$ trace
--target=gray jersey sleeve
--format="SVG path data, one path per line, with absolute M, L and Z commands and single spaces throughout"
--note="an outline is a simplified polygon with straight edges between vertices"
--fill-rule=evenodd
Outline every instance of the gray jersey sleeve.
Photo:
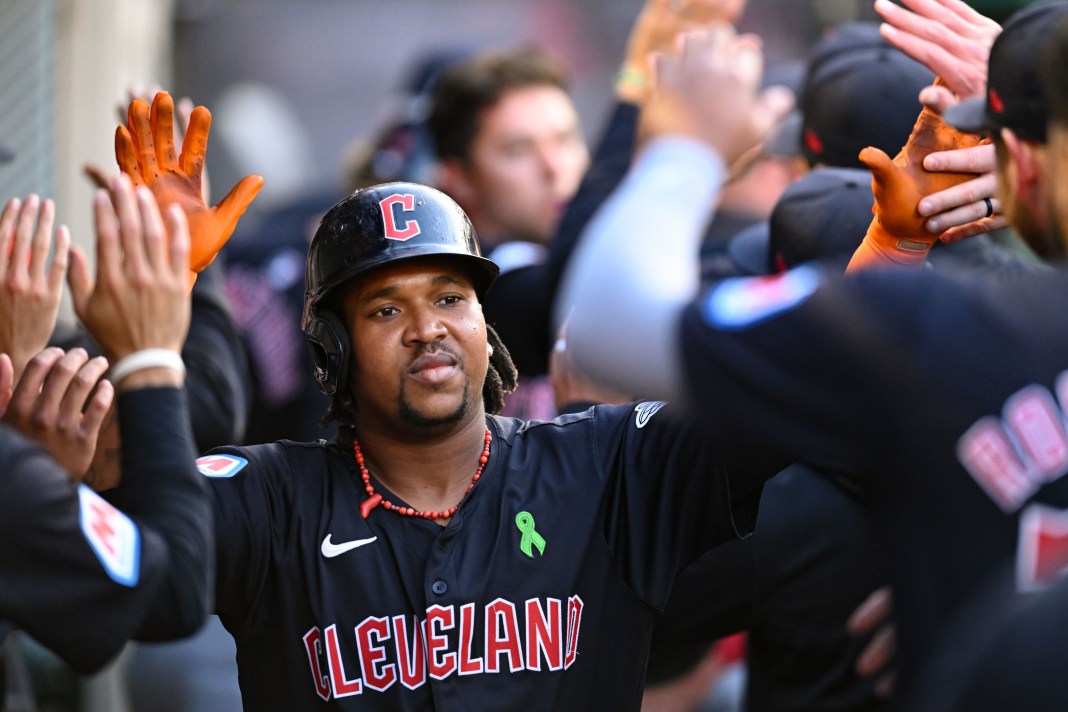
M 563 283 L 555 311 L 558 324 L 568 318 L 568 347 L 580 368 L 617 388 L 654 397 L 681 400 L 684 394 L 680 384 L 681 360 L 676 336 L 678 319 L 684 306 L 695 296 L 699 283 L 696 256 L 704 230 L 712 215 L 727 169 L 720 156 L 699 142 L 679 137 L 664 137 L 651 142 L 639 157 L 628 176 L 589 225 Z

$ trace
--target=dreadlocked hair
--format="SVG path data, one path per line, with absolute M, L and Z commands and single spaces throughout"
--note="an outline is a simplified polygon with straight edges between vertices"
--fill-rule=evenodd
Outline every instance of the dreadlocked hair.
M 518 384 L 518 372 L 508 350 L 493 327 L 487 324 L 487 338 L 492 351 L 489 361 L 489 367 L 483 389 L 484 406 L 487 412 L 494 415 L 498 414 L 504 406 L 506 394 L 514 392 Z
M 492 348 L 482 394 L 485 411 L 494 415 L 499 413 L 504 406 L 506 394 L 514 392 L 518 384 L 518 372 L 508 350 L 493 327 L 487 324 L 487 342 Z M 343 447 L 351 447 L 354 437 L 356 404 L 349 388 L 340 388 L 331 399 L 327 410 L 319 422 L 320 427 L 326 427 L 336 419 L 338 423 L 339 444 Z

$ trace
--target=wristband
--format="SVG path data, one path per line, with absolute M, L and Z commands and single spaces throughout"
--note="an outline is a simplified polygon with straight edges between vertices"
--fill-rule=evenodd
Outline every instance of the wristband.
M 149 348 L 130 353 L 111 366 L 108 377 L 115 386 L 123 379 L 134 372 L 150 368 L 162 367 L 173 369 L 184 376 L 186 371 L 184 363 L 180 354 L 172 350 L 161 348 Z
M 645 73 L 633 68 L 626 67 L 619 70 L 615 77 L 614 85 L 617 87 L 626 86 L 632 86 L 639 89 L 644 89 L 648 81 Z
M 922 266 L 930 250 L 938 239 L 935 235 L 929 238 L 919 237 L 898 237 L 887 230 L 881 223 L 879 217 L 875 215 L 863 239 L 846 268 L 847 273 L 874 267 L 885 267 L 898 266 L 917 267 Z

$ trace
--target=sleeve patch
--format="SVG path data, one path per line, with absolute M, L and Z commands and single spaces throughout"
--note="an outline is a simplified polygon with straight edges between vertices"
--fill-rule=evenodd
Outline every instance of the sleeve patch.
M 703 307 L 703 316 L 711 326 L 724 330 L 739 330 L 747 328 L 800 305 L 818 288 L 821 280 L 818 270 L 808 266 L 802 266 L 779 275 L 768 277 L 734 278 L 725 280 L 710 291 L 706 297 Z
M 111 579 L 120 584 L 131 588 L 137 585 L 139 577 L 140 551 L 140 538 L 138 526 L 126 515 L 117 509 L 86 486 L 80 484 L 78 488 L 80 512 L 80 525 L 84 536 Z
M 668 403 L 662 401 L 657 401 L 653 402 L 643 402 L 635 406 L 635 426 L 640 429 L 647 425 L 653 416 L 663 407 Z
M 244 458 L 232 455 L 219 454 L 200 457 L 196 461 L 197 468 L 200 473 L 208 477 L 223 478 L 228 478 L 233 476 L 247 465 L 248 461 Z

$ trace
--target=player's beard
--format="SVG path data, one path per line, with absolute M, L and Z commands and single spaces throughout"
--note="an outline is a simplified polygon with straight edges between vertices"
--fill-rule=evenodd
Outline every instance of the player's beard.
M 402 384 L 398 397 L 399 413 L 402 422 L 419 427 L 430 428 L 459 423 L 469 414 L 472 407 L 471 386 L 470 380 L 465 377 L 461 400 L 456 409 L 450 413 L 439 417 L 430 417 L 421 412 L 408 400 L 405 386 Z

